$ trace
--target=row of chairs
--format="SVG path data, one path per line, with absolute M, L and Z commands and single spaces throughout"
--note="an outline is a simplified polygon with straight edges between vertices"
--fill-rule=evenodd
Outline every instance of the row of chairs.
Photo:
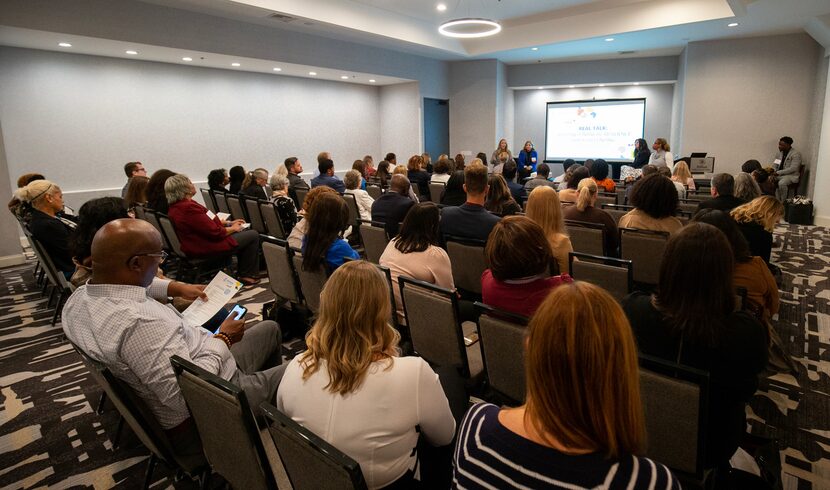
M 47 303 L 47 308 L 52 307 L 54 301 L 54 309 L 50 325 L 54 326 L 60 316 L 64 304 L 75 288 L 67 279 L 63 272 L 59 270 L 46 250 L 43 246 L 31 233 L 25 225 L 26 224 L 20 223 L 24 233 L 35 254 L 37 261 L 35 268 L 35 276 L 43 285 L 42 293 L 45 294 L 49 289 L 49 297 Z
M 228 213 L 232 219 L 241 219 L 251 224 L 252 228 L 261 234 L 265 234 L 279 238 L 285 238 L 289 231 L 284 229 L 276 204 L 270 201 L 258 199 L 250 196 L 230 194 L 202 188 L 200 189 L 206 208 L 215 213 Z

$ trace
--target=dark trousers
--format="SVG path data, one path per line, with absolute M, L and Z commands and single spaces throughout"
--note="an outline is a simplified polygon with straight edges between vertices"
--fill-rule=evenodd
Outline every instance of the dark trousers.
M 235 252 L 238 262 L 238 276 L 252 278 L 257 276 L 259 272 L 259 262 L 258 258 L 259 246 L 259 232 L 249 229 L 231 235 L 238 244 Z

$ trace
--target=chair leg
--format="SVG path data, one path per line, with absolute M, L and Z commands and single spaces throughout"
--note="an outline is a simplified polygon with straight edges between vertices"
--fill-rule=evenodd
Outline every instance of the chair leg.
M 58 316 L 60 315 L 63 304 L 65 298 L 65 294 L 66 290 L 65 289 L 60 291 L 55 307 L 53 315 L 51 324 L 53 327 L 56 323 Z
M 211 474 L 211 470 L 206 468 L 200 476 L 199 481 L 200 479 L 200 489 L 205 490 L 210 487 L 209 486 L 209 482 Z
M 96 408 L 96 413 L 100 415 L 101 414 L 103 413 L 104 408 L 107 397 L 106 392 L 102 391 Z
M 57 287 L 52 287 L 49 296 L 49 298 L 47 302 L 47 308 L 50 307 L 51 307 L 55 294 Z
M 113 448 L 118 448 L 121 435 L 123 430 L 124 420 L 123 416 L 119 416 L 119 421 L 117 425 L 116 432 L 113 442 Z
M 157 458 L 155 454 L 151 454 L 148 463 L 146 470 L 144 484 L 142 488 L 145 490 L 149 489 L 150 485 L 152 482 L 152 475 L 154 471 L 155 467 L 157 463 Z

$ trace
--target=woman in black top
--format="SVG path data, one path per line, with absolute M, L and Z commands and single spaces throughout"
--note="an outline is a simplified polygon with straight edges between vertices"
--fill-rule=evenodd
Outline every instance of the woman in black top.
M 765 329 L 753 316 L 741 311 L 735 312 L 735 291 L 733 283 L 734 258 L 728 240 L 719 229 L 704 223 L 691 223 L 672 236 L 667 245 L 661 265 L 657 292 L 653 296 L 638 292 L 627 297 L 623 305 L 632 327 L 641 353 L 707 371 L 710 376 L 706 465 L 712 467 L 726 464 L 737 448 L 746 426 L 745 406 L 758 387 L 758 374 L 766 367 L 767 353 Z
M 32 235 L 43 247 L 57 269 L 69 279 L 75 269 L 69 250 L 69 235 L 77 226 L 74 220 L 61 214 L 64 208 L 62 191 L 57 185 L 47 180 L 37 180 L 18 190 L 16 194 L 23 203 L 27 203 L 31 208 L 28 228 Z
M 229 173 L 229 188 L 228 192 L 232 194 L 239 194 L 242 189 L 242 184 L 246 176 L 246 172 L 242 166 L 235 166 L 230 168 Z
M 733 209 L 730 214 L 734 218 L 749 244 L 751 255 L 762 257 L 766 263 L 770 263 L 771 252 L 773 240 L 773 229 L 783 216 L 784 212 L 783 204 L 774 197 L 764 195 Z
M 448 181 L 441 198 L 441 204 L 447 206 L 459 206 L 465 203 L 467 199 L 466 193 L 463 188 L 464 182 L 464 172 L 460 170 L 456 170 L 452 175 Z
M 416 188 L 418 189 L 419 199 L 422 201 L 429 201 L 429 187 L 430 175 L 426 171 L 422 169 L 423 159 L 420 155 L 413 155 L 409 160 L 407 166 L 407 177 L 409 178 L 410 184 L 416 184 Z
M 644 165 L 648 164 L 651 152 L 648 144 L 645 139 L 640 138 L 635 140 L 634 160 L 630 166 L 636 169 L 642 168 Z
M 207 179 L 208 185 L 210 190 L 224 192 L 228 192 L 226 187 L 230 181 L 229 177 L 225 169 L 216 169 L 209 172 Z
M 484 207 L 489 211 L 500 216 L 506 216 L 515 214 L 522 211 L 521 207 L 515 201 L 512 196 L 504 178 L 501 174 L 491 174 L 488 178 L 489 189 Z

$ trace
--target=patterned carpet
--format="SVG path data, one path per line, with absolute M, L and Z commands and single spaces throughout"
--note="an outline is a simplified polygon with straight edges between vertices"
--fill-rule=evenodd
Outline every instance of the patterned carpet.
M 34 280 L 32 263 L 0 271 L 0 358 L 0 388 L 2 403 L 0 414 L 0 490 L 45 487 L 60 489 L 73 487 L 110 488 L 114 487 L 137 488 L 143 482 L 147 453 L 133 438 L 123 437 L 119 447 L 114 449 L 112 441 L 118 417 L 109 404 L 102 415 L 95 413 L 100 391 L 83 367 L 78 357 L 62 337 L 60 329 L 49 325 L 52 313 Z M 776 326 L 788 350 L 797 362 L 799 369 L 797 376 L 777 375 L 764 379 L 749 408 L 752 433 L 779 439 L 782 449 L 784 488 L 789 490 L 830 489 L 830 320 L 828 304 L 830 300 L 830 244 L 825 228 L 782 225 L 777 229 L 773 260 L 783 269 L 782 306 Z M 266 280 L 258 285 L 241 291 L 237 300 L 249 307 L 248 319 L 260 316 L 262 304 L 271 300 Z M 168 469 L 158 466 L 152 488 L 196 488 L 195 483 L 187 480 L 175 481 Z

